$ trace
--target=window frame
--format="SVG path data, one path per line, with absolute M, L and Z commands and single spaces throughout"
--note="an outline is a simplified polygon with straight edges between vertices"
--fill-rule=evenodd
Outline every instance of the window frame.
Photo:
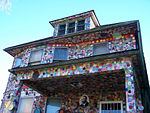
M 67 31 L 68 35 L 70 33 L 74 33 L 75 31 L 75 21 L 70 21 L 72 22 L 68 22 Z M 74 32 L 69 32 L 70 29 L 74 29 Z M 69 24 L 71 24 L 74 23 L 74 26 L 69 26 Z
M 29 63 L 27 64 L 32 65 L 36 65 L 40 64 L 42 59 L 43 53 L 43 48 L 38 48 L 40 49 L 35 49 L 31 50 L 30 57 L 29 58 Z M 41 50 L 41 53 L 40 60 L 36 61 L 30 61 L 31 60 L 31 56 L 32 52 L 38 51 Z
M 68 60 L 68 51 L 69 51 L 68 47 L 55 47 L 54 51 L 53 62 L 65 61 Z M 55 49 L 58 49 L 56 48 L 61 49 L 67 49 L 67 56 L 66 60 L 65 60 L 61 59 L 63 60 L 57 59 L 55 59 Z
M 92 52 L 93 56 L 99 55 L 108 54 L 109 53 L 109 49 L 108 42 L 99 42 L 101 43 L 97 43 L 93 44 L 93 53 Z M 97 45 L 104 44 L 102 43 L 106 43 L 107 51 L 108 52 L 96 54 L 94 53 L 95 51 L 94 52 L 95 48 L 94 47 Z
M 77 32 L 84 30 L 85 30 L 85 18 L 83 19 L 81 19 L 77 20 Z M 79 24 L 79 21 L 83 21 L 84 19 L 84 23 L 83 24 Z M 79 30 L 79 27 L 84 27 L 83 29 Z
M 21 99 L 27 99 L 31 98 L 32 99 L 32 103 L 31 112 L 32 112 L 34 100 L 34 97 L 33 96 L 30 96 L 26 97 L 20 97 L 19 103 L 18 106 L 17 113 L 19 113 L 19 111 L 18 111 L 21 103 L 20 102 Z
M 66 27 L 66 23 L 62 24 L 60 24 L 58 28 L 58 36 L 63 35 L 65 35 Z M 65 26 L 63 29 L 59 27 L 63 26 L 64 24 Z M 59 33 L 63 31 L 65 33 L 61 34 L 63 33 Z
M 100 101 L 99 107 L 100 105 L 99 109 L 99 113 L 103 113 L 101 112 L 102 104 L 109 103 L 120 103 L 121 105 L 121 113 L 123 113 L 123 101 Z

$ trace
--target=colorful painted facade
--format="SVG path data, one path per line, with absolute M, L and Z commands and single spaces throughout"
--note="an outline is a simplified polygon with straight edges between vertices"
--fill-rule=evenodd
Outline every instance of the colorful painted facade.
M 105 113 L 109 112 L 116 113 L 148 113 L 150 107 L 146 106 L 149 102 L 149 97 L 147 96 L 149 91 L 148 79 L 143 78 L 148 75 L 143 71 L 145 67 L 141 65 L 145 65 L 142 59 L 144 59 L 141 48 L 142 48 L 140 40 L 139 27 L 139 21 L 134 21 L 108 25 L 100 25 L 93 10 L 54 21 L 49 21 L 54 28 L 54 37 L 47 38 L 36 42 L 32 42 L 13 47 L 6 48 L 5 51 L 14 57 L 13 68 L 9 70 L 10 74 L 1 107 L 1 113 L 21 113 L 29 104 L 30 106 L 25 113 L 54 113 L 57 111 L 63 110 L 67 113 Z M 86 98 L 87 102 L 85 105 L 81 97 Z M 70 30 L 68 34 L 68 29 Z

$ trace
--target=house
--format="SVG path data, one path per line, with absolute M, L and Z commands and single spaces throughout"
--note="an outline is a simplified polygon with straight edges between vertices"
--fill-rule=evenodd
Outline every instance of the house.
M 7 112 L 16 113 L 56 113 L 56 111 L 68 113 L 109 113 L 107 112 L 116 113 L 146 113 L 150 112 L 150 99 L 149 82 L 144 59 L 140 29 L 140 25 L 138 20 L 105 25 L 100 25 L 95 13 L 93 10 L 48 22 L 54 27 L 54 33 L 52 37 L 42 39 L 6 48 L 5 51 L 15 58 L 11 69 L 9 69 L 10 74 L 4 96 L 2 100 L 1 111 L 3 113 Z

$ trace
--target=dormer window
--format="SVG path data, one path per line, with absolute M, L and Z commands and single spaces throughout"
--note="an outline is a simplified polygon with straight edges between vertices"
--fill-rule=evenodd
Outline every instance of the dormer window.
M 65 33 L 66 24 L 62 24 L 61 26 L 60 24 L 58 31 L 58 35 L 64 35 Z
M 83 20 L 78 20 L 77 28 L 77 32 L 78 31 L 84 30 L 85 26 L 85 19 L 81 19 Z
M 85 12 L 78 14 L 74 15 L 60 19 L 54 20 L 49 22 L 54 28 L 54 37 L 60 36 L 61 35 L 65 35 L 70 34 L 68 35 L 75 33 L 86 30 L 92 29 L 100 26 L 100 24 L 96 16 L 94 11 L 92 10 L 90 11 Z
M 68 23 L 68 33 L 72 33 L 75 32 L 75 21 L 73 22 Z
M 32 50 L 31 53 L 29 61 L 29 65 L 35 65 L 40 64 L 42 56 L 43 49 L 35 49 L 37 50 Z

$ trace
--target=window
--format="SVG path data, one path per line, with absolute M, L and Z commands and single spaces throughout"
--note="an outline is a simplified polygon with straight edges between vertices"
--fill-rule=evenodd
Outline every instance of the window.
M 47 100 L 46 113 L 55 113 L 59 110 L 60 110 L 61 105 L 61 101 L 57 99 L 49 99 Z
M 26 98 L 20 98 L 19 104 L 18 108 L 17 113 L 31 113 L 33 102 L 33 98 L 32 97 L 28 97 Z
M 22 63 L 22 59 L 23 55 L 21 55 L 17 57 L 16 60 L 14 67 L 17 68 L 15 67 L 20 67 L 21 63 Z
M 81 20 L 78 20 L 77 31 L 79 31 L 84 30 L 85 26 L 85 19 Z
M 59 26 L 58 35 L 64 35 L 65 33 L 66 24 L 61 25 Z
M 123 113 L 123 111 L 122 102 L 120 101 L 103 101 L 105 102 L 100 102 L 100 113 Z
M 67 60 L 68 52 L 67 48 L 55 48 L 54 55 L 54 61 L 56 61 Z
M 93 48 L 93 55 L 97 55 L 109 53 L 108 44 L 107 42 L 102 42 L 104 43 L 95 44 Z
M 35 65 L 40 64 L 42 55 L 43 49 L 39 49 L 31 51 L 31 53 L 29 61 L 29 65 Z
M 70 22 L 72 23 L 68 23 L 68 33 L 72 33 L 75 32 L 75 22 Z

